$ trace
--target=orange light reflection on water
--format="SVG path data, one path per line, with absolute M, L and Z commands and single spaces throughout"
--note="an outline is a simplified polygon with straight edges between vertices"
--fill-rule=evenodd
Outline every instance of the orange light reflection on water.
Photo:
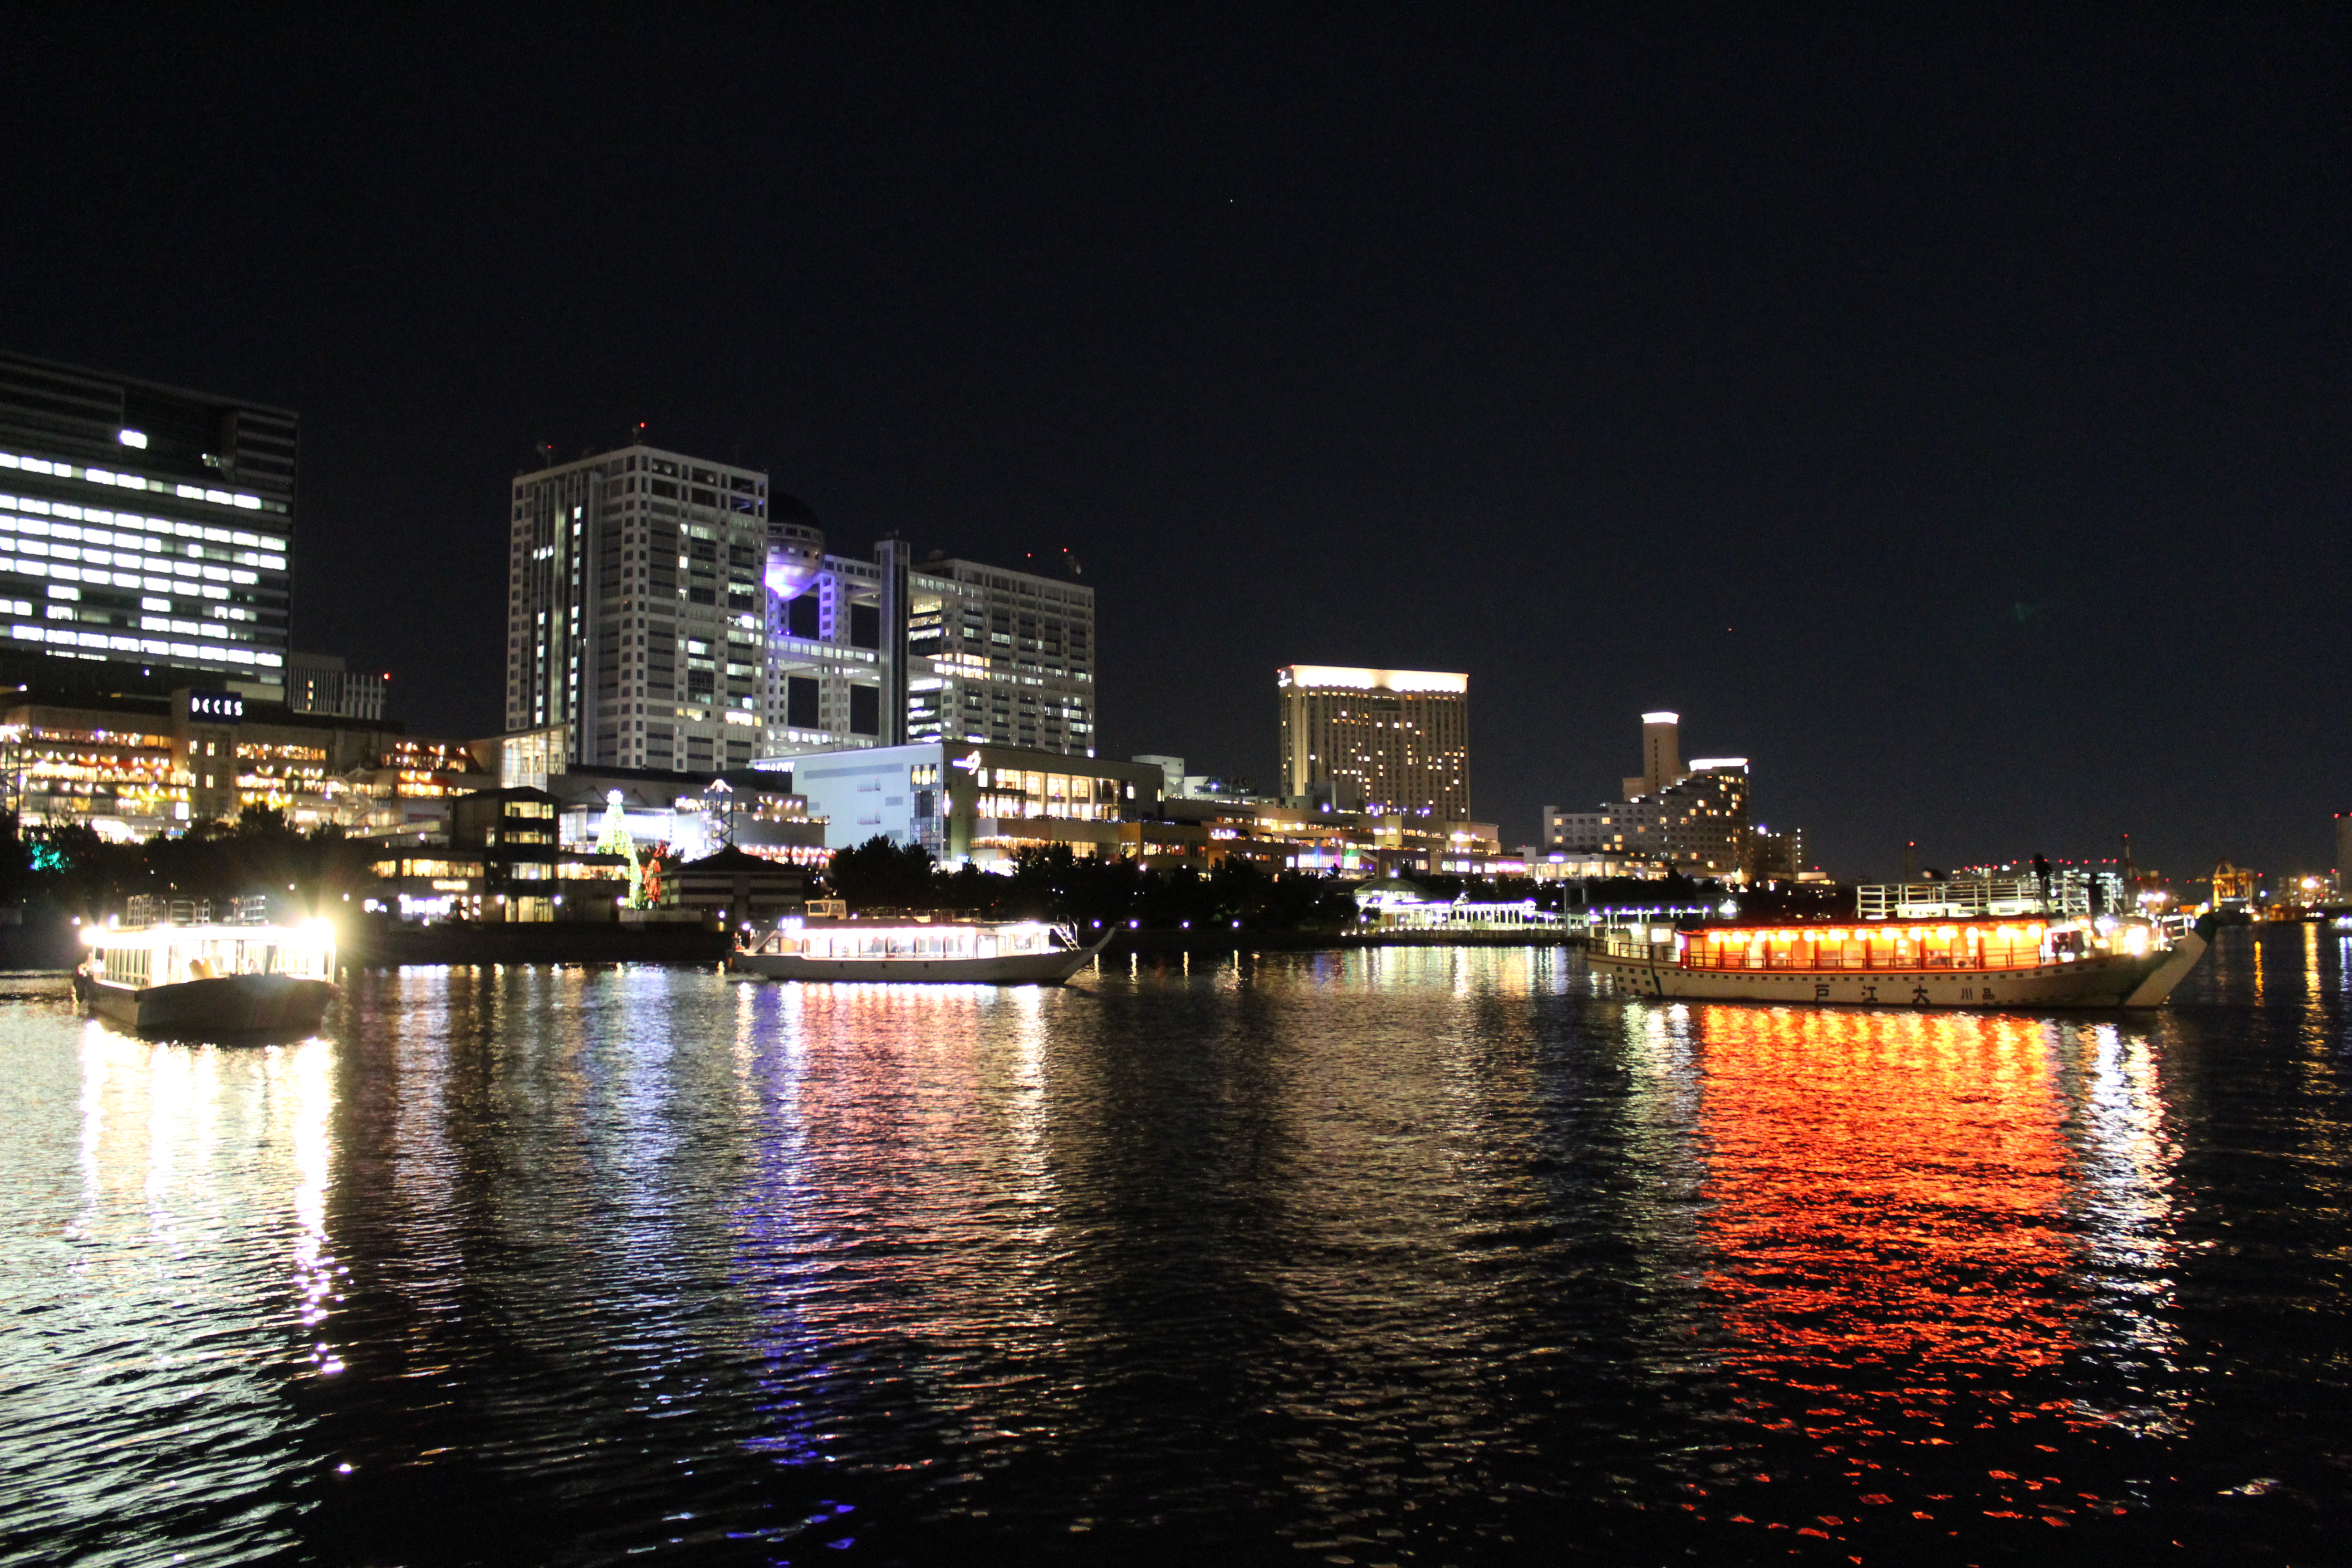
M 1693 1012 L 1704 1074 L 1700 1122 L 1708 1152 L 1700 1233 L 1725 1343 L 1719 1362 L 1733 1413 L 1786 1443 L 1842 1459 L 1856 1495 L 1838 1515 L 1803 1520 L 1808 1533 L 1839 1539 L 1862 1521 L 1980 1514 L 2065 1524 L 2074 1510 L 2025 1471 L 1976 1470 L 1977 1484 L 1926 1481 L 1956 1445 L 2010 1445 L 2035 1458 L 2034 1437 L 2101 1421 L 2066 1394 L 2063 1363 L 2080 1327 L 2084 1253 L 2071 1217 L 2084 1196 L 2057 1069 L 2067 1035 L 2055 1024 L 1994 1016 L 1715 1007 Z
M 2062 1300 L 2073 1249 L 2054 1226 L 2065 1210 L 2070 1161 L 2049 1076 L 2044 1026 L 2021 1020 L 1951 1016 L 1715 1009 L 1700 1016 L 1706 1075 L 1702 1121 L 1711 1150 L 1706 1231 L 1718 1262 L 1713 1279 L 1733 1331 L 1756 1341 L 1761 1365 L 1865 1352 L 2042 1366 L 2059 1359 L 2066 1317 Z

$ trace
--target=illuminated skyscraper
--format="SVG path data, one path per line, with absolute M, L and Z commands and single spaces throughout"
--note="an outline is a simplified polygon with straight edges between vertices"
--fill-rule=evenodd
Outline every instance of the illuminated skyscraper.
M 511 511 L 507 730 L 563 730 L 562 756 L 582 764 L 712 773 L 767 757 L 932 740 L 981 741 L 1093 754 L 1093 591 L 1089 587 L 943 557 L 915 566 L 902 540 L 882 540 L 870 561 L 834 555 L 806 506 L 772 490 L 766 474 L 637 445 L 516 478 Z
M 92 674 L 91 663 L 117 668 L 105 677 L 167 689 L 173 684 L 216 688 L 272 702 L 284 697 L 295 492 L 297 418 L 291 412 L 14 354 L 0 353 L 0 626 L 16 679 Z
M 1458 821 L 1469 818 L 1466 674 L 1297 665 L 1279 669 L 1284 794 L 1294 798 L 1327 792 L 1335 809 L 1417 814 Z
M 638 445 L 518 476 L 511 486 L 507 710 L 509 731 L 562 727 L 564 758 L 581 764 L 702 772 L 750 764 L 759 746 L 765 643 L 761 581 L 768 543 L 768 480 L 762 473 Z

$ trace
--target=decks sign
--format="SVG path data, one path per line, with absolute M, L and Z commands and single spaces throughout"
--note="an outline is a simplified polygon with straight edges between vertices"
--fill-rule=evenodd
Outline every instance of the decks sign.
M 237 693 L 203 690 L 191 690 L 188 695 L 187 712 L 190 719 L 217 721 L 240 722 L 244 716 L 244 698 Z

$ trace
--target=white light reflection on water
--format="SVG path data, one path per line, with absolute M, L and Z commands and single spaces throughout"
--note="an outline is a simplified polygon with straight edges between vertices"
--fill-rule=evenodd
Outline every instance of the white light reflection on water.
M 290 1070 L 297 1100 L 291 1131 L 294 1289 L 299 1321 L 310 1340 L 310 1355 L 319 1373 L 329 1376 L 345 1371 L 344 1359 L 331 1347 L 324 1327 L 338 1295 L 340 1269 L 328 1239 L 326 1201 L 331 1177 L 330 1124 L 334 1100 L 331 1079 L 334 1049 L 323 1039 L 311 1039 L 293 1048 Z
M 301 1422 L 286 1401 L 289 1374 L 306 1361 L 310 1334 L 289 1331 L 294 1319 L 322 1310 L 333 1287 L 321 1196 L 330 1163 L 331 1047 L 317 1040 L 293 1051 L 151 1043 L 58 1008 L 14 1013 L 7 1047 L 18 1092 L 74 1106 L 73 1154 L 51 1168 L 75 1171 L 71 1187 L 26 1185 L 29 1149 L 9 1148 L 9 1240 L 0 1247 L 0 1299 L 11 1321 L 41 1329 L 11 1336 L 0 1384 L 10 1438 L 0 1484 L 8 1542 L 40 1541 L 42 1553 L 85 1563 L 152 1563 L 164 1541 L 189 1561 L 245 1562 L 278 1554 L 291 1544 L 293 1510 L 275 1487 L 299 1467 Z M 289 1312 L 286 1259 L 295 1271 Z
M 2122 1376 L 2118 1390 L 2136 1397 L 2082 1401 L 2083 1411 L 2137 1436 L 2179 1434 L 2189 1394 L 2180 1376 L 2180 1334 L 2172 1269 L 2176 1247 L 2171 1183 L 2180 1152 L 2167 1131 L 2158 1061 L 2145 1023 L 2124 1027 L 2104 1023 L 2064 1030 L 2084 1072 L 2076 1096 L 2076 1209 L 2086 1302 L 2079 1336 L 2083 1348 Z

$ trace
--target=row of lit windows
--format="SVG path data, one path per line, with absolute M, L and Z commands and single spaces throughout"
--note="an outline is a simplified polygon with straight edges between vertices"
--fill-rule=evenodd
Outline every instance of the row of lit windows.
M 0 469 L 12 469 L 64 479 L 80 478 L 96 484 L 134 490 L 173 494 L 177 498 L 247 510 L 287 510 L 282 503 L 269 503 L 252 494 L 152 479 L 96 467 L 78 468 L 71 463 L 0 451 Z M 125 445 L 144 445 L 143 437 L 137 443 L 129 442 L 127 431 Z
M 284 665 L 284 656 L 273 651 L 247 647 L 202 645 L 97 632 L 77 632 L 67 628 L 18 623 L 9 627 L 12 639 L 63 648 L 74 647 L 276 668 Z
M 201 542 L 225 547 L 215 556 L 277 571 L 285 569 L 284 542 L 245 531 L 0 493 L 0 512 L 24 514 L 20 516 L 0 516 L 0 530 L 47 538 L 152 552 L 162 550 L 168 541 Z M 189 553 L 200 555 L 204 552 L 192 543 Z

